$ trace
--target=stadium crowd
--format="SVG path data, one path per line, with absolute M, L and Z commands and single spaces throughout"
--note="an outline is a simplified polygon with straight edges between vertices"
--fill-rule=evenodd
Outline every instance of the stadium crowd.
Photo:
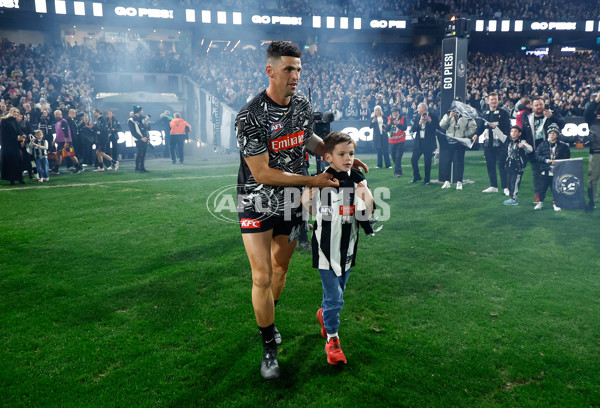
M 179 54 L 172 49 L 166 50 L 140 46 L 136 51 L 136 59 L 117 57 L 131 52 L 131 44 L 98 43 L 94 48 L 79 46 L 43 46 L 17 45 L 4 41 L 0 46 L 0 116 L 6 117 L 11 106 L 19 108 L 23 115 L 22 126 L 31 130 L 44 129 L 47 134 L 54 124 L 54 110 L 61 110 L 63 118 L 68 118 L 70 108 L 75 110 L 79 126 L 83 131 L 94 123 L 93 108 L 94 81 L 92 73 L 96 70 L 132 71 L 181 73 L 187 75 L 236 110 L 242 107 L 250 97 L 265 88 L 264 57 L 254 49 L 242 49 L 230 52 L 195 55 Z M 337 119 L 370 119 L 375 106 L 379 104 L 386 118 L 396 106 L 406 118 L 412 118 L 419 102 L 425 101 L 430 111 L 441 118 L 445 113 L 439 111 L 441 78 L 439 53 L 407 53 L 399 55 L 381 51 L 331 54 L 323 55 L 312 50 L 304 54 L 301 90 L 311 96 L 315 111 L 332 111 Z M 546 105 L 564 117 L 582 116 L 594 93 L 600 90 L 600 76 L 595 68 L 597 54 L 552 55 L 541 58 L 517 53 L 509 55 L 490 55 L 470 53 L 466 102 L 482 112 L 486 109 L 486 95 L 497 90 L 500 103 L 515 118 L 519 101 L 532 95 L 541 95 Z M 79 159 L 85 164 L 94 165 L 94 155 L 85 154 Z
M 383 0 L 376 2 L 367 2 L 359 0 L 339 0 L 335 2 L 322 2 L 314 0 L 268 0 L 264 1 L 252 0 L 224 0 L 214 4 L 203 0 L 174 0 L 170 2 L 149 0 L 133 2 L 134 5 L 159 8 L 179 6 L 201 9 L 230 10 L 257 12 L 284 12 L 293 15 L 315 15 L 324 14 L 350 16 L 365 16 L 376 18 L 408 16 L 412 18 L 424 18 L 431 21 L 446 19 L 451 15 L 466 17 L 490 19 L 533 19 L 570 21 L 600 18 L 600 4 L 583 0 L 573 0 L 569 2 L 562 2 L 555 0 L 528 0 L 518 3 L 508 0 Z M 99 0 L 105 4 L 121 4 L 115 0 Z

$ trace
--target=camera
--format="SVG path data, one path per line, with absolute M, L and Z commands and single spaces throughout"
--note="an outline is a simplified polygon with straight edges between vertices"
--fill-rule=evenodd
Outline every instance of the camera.
M 322 138 L 326 136 L 331 132 L 330 123 L 334 121 L 334 116 L 332 112 L 328 111 L 324 113 L 320 112 L 314 112 L 313 117 L 314 126 L 313 130 L 314 134 Z

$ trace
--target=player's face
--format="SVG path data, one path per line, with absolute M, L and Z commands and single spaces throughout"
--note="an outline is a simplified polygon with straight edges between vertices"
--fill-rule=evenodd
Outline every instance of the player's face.
M 354 152 L 355 148 L 353 143 L 340 143 L 335 146 L 331 154 L 327 153 L 325 158 L 330 164 L 333 169 L 337 171 L 349 171 L 351 168 L 354 161 Z
M 301 68 L 301 62 L 300 58 L 284 56 L 274 60 L 267 67 L 267 72 L 269 76 L 270 86 L 276 93 L 284 97 L 289 97 L 294 95 L 298 85 Z

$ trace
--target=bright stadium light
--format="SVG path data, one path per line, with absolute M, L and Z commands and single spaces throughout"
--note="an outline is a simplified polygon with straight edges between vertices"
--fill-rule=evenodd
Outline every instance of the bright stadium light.
M 354 28 L 355 30 L 359 30 L 362 29 L 362 22 L 361 18 L 354 18 Z
M 37 13 L 47 13 L 47 7 L 46 0 L 35 0 L 35 9 Z
M 211 23 L 211 12 L 208 10 L 202 10 L 202 14 L 201 12 L 202 18 L 202 23 Z
M 340 29 L 348 29 L 349 27 L 349 21 L 348 17 L 341 17 L 340 20 Z
M 65 14 L 67 13 L 66 8 L 66 1 L 62 0 L 55 0 L 55 10 L 56 14 Z
M 196 22 L 196 13 L 194 9 L 186 9 L 186 22 Z
M 235 12 L 231 13 L 233 14 L 232 20 L 234 25 L 241 25 L 242 23 L 242 13 L 240 12 Z
M 488 23 L 488 31 L 492 32 L 496 32 L 497 30 L 497 21 L 495 20 L 489 20 Z
M 73 2 L 74 8 L 74 14 L 76 15 L 85 16 L 85 3 L 80 1 L 75 1 Z
M 586 20 L 585 31 L 588 32 L 592 32 L 594 29 L 594 21 L 592 20 L 588 20 L 587 22 Z
M 217 11 L 217 23 L 220 24 L 226 24 L 227 22 L 226 12 L 224 11 Z
M 335 28 L 335 17 L 328 16 L 326 19 L 326 24 L 327 28 L 331 29 Z
M 321 16 L 313 16 L 313 28 L 320 28 L 322 27 Z
M 514 31 L 517 32 L 522 32 L 523 30 L 523 20 L 516 20 L 514 26 Z
M 475 30 L 478 32 L 482 32 L 484 31 L 484 27 L 485 21 L 483 20 L 476 20 Z
M 92 2 L 92 7 L 93 15 L 97 17 L 102 17 L 103 15 L 103 7 L 102 3 L 98 3 L 94 2 L 93 4 Z
M 501 31 L 504 32 L 508 32 L 510 29 L 510 20 L 502 20 L 501 25 Z

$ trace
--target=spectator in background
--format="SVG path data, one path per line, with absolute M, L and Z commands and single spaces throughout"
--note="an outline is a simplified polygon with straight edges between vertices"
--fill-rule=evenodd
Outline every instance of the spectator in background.
M 540 210 L 543 208 L 543 204 L 548 188 L 551 187 L 553 179 L 553 168 L 556 160 L 566 159 L 570 158 L 570 150 L 567 144 L 559 141 L 560 129 L 554 123 L 548 127 L 547 139 L 541 142 L 535 150 L 535 159 L 540 164 L 541 178 L 541 189 L 535 193 L 539 197 L 539 201 L 533 209 Z M 562 209 L 553 202 L 553 207 L 556 212 Z
M 411 183 L 416 183 L 422 180 L 419 170 L 419 159 L 422 155 L 424 159 L 424 180 L 422 185 L 429 185 L 430 181 L 431 170 L 433 153 L 436 148 L 436 133 L 439 128 L 439 119 L 429 111 L 427 104 L 423 102 L 418 104 L 417 109 L 417 114 L 412 124 L 411 131 L 415 134 L 414 139 L 413 154 L 412 152 L 411 162 L 413 170 L 413 178 Z
M 9 110 L 7 115 L 3 116 L 0 120 L 0 143 L 2 147 L 0 150 L 1 156 L 1 176 L 3 180 L 9 181 L 11 185 L 15 185 L 17 180 L 20 184 L 25 184 L 22 174 L 23 167 L 21 153 L 21 143 L 25 140 L 24 136 L 20 134 L 20 130 L 17 118 L 19 111 L 15 106 Z
M 121 126 L 114 114 L 112 110 L 107 110 L 106 115 L 107 121 L 108 139 L 110 156 L 116 160 L 118 160 L 119 154 L 118 141 L 119 137 L 118 132 L 121 131 Z
M 510 140 L 505 145 L 507 150 L 505 167 L 507 174 L 507 183 L 509 191 L 509 199 L 503 201 L 504 205 L 518 205 L 518 194 L 523 174 L 525 170 L 529 154 L 533 152 L 533 148 L 527 143 L 523 137 L 520 127 L 516 126 L 512 126 L 510 130 Z
M 98 163 L 98 168 L 93 171 L 100 172 L 105 171 L 104 165 L 105 167 L 104 159 L 108 160 L 110 164 L 106 165 L 106 170 L 113 170 L 117 171 L 119 167 L 119 162 L 111 157 L 106 152 L 108 148 L 108 124 L 106 118 L 104 117 L 99 109 L 94 109 L 93 113 L 96 119 L 93 128 L 96 139 L 96 155 Z
M 169 157 L 171 150 L 171 131 L 170 124 L 173 119 L 169 110 L 165 110 L 160 116 L 159 120 L 156 124 L 158 130 L 164 133 L 165 143 L 165 157 Z
M 477 127 L 475 119 L 466 118 L 461 115 L 456 110 L 452 110 L 444 116 L 439 125 L 441 129 L 445 131 L 446 137 L 440 137 L 439 182 L 443 181 L 442 189 L 447 189 L 451 187 L 452 182 L 456 182 L 456 190 L 462 190 L 463 186 L 464 164 L 464 160 L 466 149 L 465 145 L 456 140 L 458 138 L 471 140 L 471 137 L 475 134 Z
M 56 137 L 55 142 L 57 146 L 56 151 L 56 163 L 53 172 L 57 174 L 59 173 L 59 168 L 62 162 L 62 159 L 68 157 L 72 160 L 75 166 L 75 172 L 79 173 L 83 172 L 83 167 L 79 162 L 72 147 L 72 139 L 70 127 L 68 121 L 62 117 L 62 111 L 57 109 L 54 114 L 56 120 L 55 127 L 55 131 Z
M 150 127 L 147 119 L 143 117 L 143 110 L 141 106 L 137 106 L 133 105 L 133 115 L 128 120 L 128 126 L 132 136 L 133 136 L 136 141 L 137 155 L 136 153 L 135 170 L 136 173 L 144 173 L 149 172 L 145 167 L 145 159 L 148 146 L 150 142 L 148 132 Z
M 35 159 L 39 182 L 49 181 L 49 165 L 47 157 L 48 148 L 48 144 L 44 137 L 42 130 L 36 130 L 34 134 L 34 138 L 30 141 L 30 146 L 34 159 Z
M 393 107 L 391 115 L 387 120 L 387 128 L 389 136 L 389 141 L 391 152 L 391 156 L 394 163 L 394 177 L 398 177 L 402 176 L 402 165 L 401 163 L 404 152 L 404 145 L 406 140 L 406 136 L 405 132 L 407 128 L 406 121 L 406 117 L 400 114 L 400 109 L 397 107 Z
M 509 192 L 507 185 L 506 172 L 505 168 L 506 162 L 506 155 L 507 150 L 505 145 L 508 140 L 511 125 L 509 112 L 503 108 L 499 107 L 499 101 L 497 92 L 492 92 L 487 97 L 488 109 L 483 115 L 484 122 L 480 125 L 477 134 L 481 136 L 474 136 L 474 141 L 483 136 L 484 153 L 490 186 L 482 191 L 485 193 L 494 193 L 498 192 L 497 166 L 500 177 L 500 185 L 504 194 L 508 196 Z
M 551 124 L 555 124 L 561 130 L 565 125 L 565 121 L 560 115 L 545 107 L 543 100 L 539 97 L 534 97 L 532 104 L 532 113 L 523 117 L 523 135 L 529 145 L 530 143 L 534 152 L 540 143 L 546 139 L 548 129 Z M 529 158 L 531 164 L 533 175 L 533 189 L 535 193 L 535 203 L 539 202 L 539 198 L 538 193 L 542 188 L 541 172 L 540 167 L 541 163 L 536 161 L 533 151 Z
M 175 164 L 178 155 L 179 161 L 182 165 L 184 162 L 184 146 L 185 142 L 189 137 L 189 133 L 191 130 L 191 125 L 181 118 L 181 114 L 177 112 L 174 115 L 174 119 L 170 121 L 170 150 L 172 163 Z
M 593 101 L 589 104 L 584 113 L 584 117 L 590 128 L 589 141 L 590 141 L 589 146 L 590 155 L 588 167 L 588 191 L 587 189 L 588 201 L 587 210 L 592 211 L 598 201 L 598 182 L 600 178 L 600 93 L 595 96 Z
M 376 105 L 371 116 L 372 117 L 370 127 L 372 129 L 373 139 L 373 144 L 377 152 L 377 164 L 376 168 L 382 168 L 384 160 L 386 168 L 391 168 L 391 165 L 389 155 L 389 144 L 387 134 L 387 125 L 383 117 L 383 112 L 381 106 Z

